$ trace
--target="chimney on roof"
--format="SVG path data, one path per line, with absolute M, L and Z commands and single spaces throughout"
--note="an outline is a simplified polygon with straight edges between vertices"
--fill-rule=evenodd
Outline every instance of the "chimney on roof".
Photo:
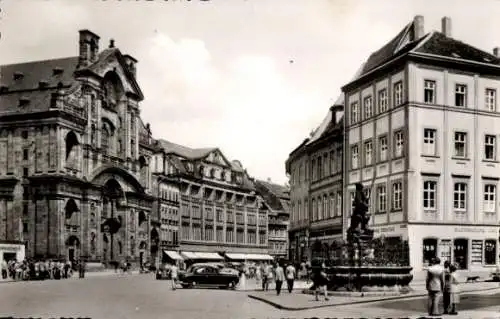
M 272 181 L 270 177 L 268 177 L 267 180 L 268 183 L 271 183 Z
M 497 56 L 495 57 L 500 57 L 500 49 L 499 47 L 495 47 L 494 49 L 493 47 L 493 55 Z
M 99 41 L 100 37 L 92 32 L 88 30 L 80 30 L 79 33 L 80 37 L 79 44 L 79 67 L 85 67 L 93 63 L 97 60 L 99 48 Z
M 414 31 L 413 29 L 414 36 L 414 40 L 418 40 L 424 36 L 424 18 L 422 15 L 418 15 L 414 17 L 413 25 Z
M 444 16 L 441 21 L 442 27 L 442 33 L 447 37 L 449 37 L 453 36 L 451 34 L 452 29 L 451 31 L 452 26 L 451 23 L 451 19 L 452 18 Z
M 127 54 L 123 56 L 125 60 L 125 64 L 127 65 L 128 69 L 132 74 L 134 77 L 135 79 L 136 75 L 136 65 L 138 61 L 130 55 Z

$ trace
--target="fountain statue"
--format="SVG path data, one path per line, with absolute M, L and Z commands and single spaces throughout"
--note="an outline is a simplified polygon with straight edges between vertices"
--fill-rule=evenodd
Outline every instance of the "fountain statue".
M 397 262 L 388 261 L 386 251 L 388 247 L 387 243 L 380 239 L 374 240 L 374 231 L 367 226 L 370 220 L 369 209 L 369 197 L 365 195 L 364 188 L 361 183 L 357 183 L 354 201 L 354 207 L 350 222 L 350 226 L 347 231 L 347 241 L 343 248 L 341 265 L 333 266 L 327 268 L 327 273 L 329 277 L 329 290 L 337 290 L 342 287 L 349 292 L 357 291 L 359 292 L 366 291 L 366 288 L 383 287 L 407 287 L 413 278 L 411 273 L 412 267 L 405 263 L 400 261 L 406 258 L 392 258 L 392 260 L 399 259 Z M 403 244 L 395 249 L 401 257 L 406 250 Z

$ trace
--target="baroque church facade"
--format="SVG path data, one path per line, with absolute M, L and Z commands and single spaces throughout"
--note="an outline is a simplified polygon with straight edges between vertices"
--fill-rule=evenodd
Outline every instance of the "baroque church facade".
M 149 165 L 155 149 L 149 126 L 141 121 L 139 104 L 144 97 L 136 81 L 136 61 L 132 56 L 122 54 L 111 40 L 108 48 L 99 52 L 99 36 L 87 30 L 81 30 L 79 34 L 79 55 L 74 57 L 1 66 L 0 97 L 0 219 L 0 240 L 26 243 L 26 257 L 62 258 L 73 260 L 80 258 L 102 262 L 127 259 L 133 262 L 145 262 L 156 252 L 160 241 L 158 225 L 150 222 L 155 198 L 152 194 L 152 178 Z

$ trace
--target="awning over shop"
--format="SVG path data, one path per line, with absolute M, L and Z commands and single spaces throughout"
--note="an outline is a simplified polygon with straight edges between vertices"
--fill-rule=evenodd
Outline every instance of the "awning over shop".
M 225 256 L 230 259 L 235 260 L 245 260 L 247 255 L 246 254 L 234 253 L 226 253 Z
M 188 259 L 197 260 L 195 259 L 215 260 L 223 260 L 223 257 L 216 253 L 202 252 L 181 252 L 182 256 L 184 256 L 184 258 Z
M 246 254 L 246 260 L 273 260 L 275 259 L 271 256 L 266 254 Z
M 216 253 L 198 252 L 195 253 L 197 259 L 202 259 L 219 260 L 223 260 L 223 257 Z
M 197 255 L 193 252 L 181 252 L 181 255 L 186 259 L 197 259 L 196 256 Z
M 164 253 L 169 257 L 174 260 L 183 260 L 182 256 L 177 253 L 178 252 L 173 251 L 169 251 L 165 250 Z

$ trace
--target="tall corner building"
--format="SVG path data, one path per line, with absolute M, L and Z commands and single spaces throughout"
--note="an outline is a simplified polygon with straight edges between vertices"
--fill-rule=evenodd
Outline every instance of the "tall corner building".
M 350 222 L 355 183 L 360 182 L 371 187 L 371 224 L 376 236 L 388 238 L 400 237 L 409 241 L 411 265 L 416 272 L 423 270 L 434 256 L 458 263 L 460 269 L 471 271 L 487 271 L 498 262 L 498 185 L 500 177 L 500 156 L 498 145 L 500 122 L 498 95 L 500 88 L 500 62 L 498 48 L 488 53 L 453 38 L 451 31 L 451 19 L 446 17 L 441 20 L 442 30 L 425 33 L 423 16 L 417 16 L 390 41 L 368 58 L 357 77 L 343 87 L 345 98 L 345 197 L 352 199 L 344 202 L 344 234 Z

